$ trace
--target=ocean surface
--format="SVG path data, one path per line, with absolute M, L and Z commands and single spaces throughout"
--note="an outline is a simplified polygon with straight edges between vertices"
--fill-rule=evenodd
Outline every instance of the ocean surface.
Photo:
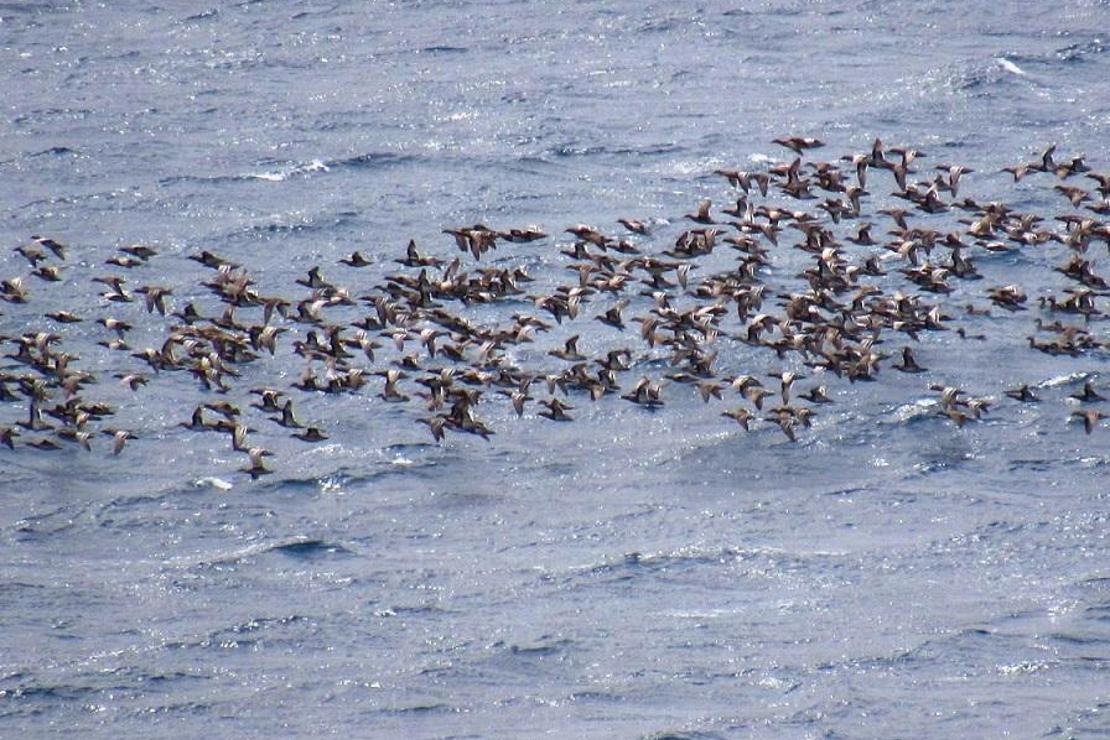
M 189 373 L 154 372 L 137 358 L 96 344 L 114 335 L 93 320 L 108 315 L 132 322 L 131 349 L 159 348 L 175 319 L 101 299 L 100 274 L 171 287 L 170 307 L 218 317 L 224 306 L 201 284 L 215 273 L 186 257 L 206 249 L 243 265 L 263 292 L 300 301 L 310 267 L 357 298 L 384 284 L 408 244 L 467 269 L 524 267 L 535 295 L 578 281 L 561 252 L 579 222 L 622 236 L 617 217 L 649 220 L 651 235 L 631 237 L 648 253 L 671 247 L 702 197 L 721 207 L 739 195 L 714 169 L 764 170 L 794 156 L 772 138 L 811 135 L 827 143 L 806 161 L 870 151 L 873 140 L 920 149 L 919 176 L 944 163 L 968 165 L 959 194 L 1041 215 L 1048 230 L 1071 208 L 1050 172 L 1015 181 L 1000 168 L 1033 160 L 1053 142 L 1058 163 L 1082 153 L 1094 171 L 1110 172 L 1110 5 L 1106 2 L 392 2 L 28 2 L 0 2 L 0 279 L 23 276 L 28 302 L 0 304 L 0 336 L 56 331 L 73 364 L 98 378 L 82 392 L 117 409 L 82 446 L 36 451 L 28 430 L 0 455 L 0 737 L 193 737 L 1106 737 L 1110 732 L 1110 428 L 1104 420 L 1088 435 L 1070 412 L 1103 405 L 1068 398 L 1086 383 L 1110 392 L 1107 348 L 1055 357 L 1029 348 L 1035 320 L 1084 322 L 1038 309 L 1036 296 L 1062 295 L 1068 247 L 1053 243 L 975 255 L 982 278 L 930 296 L 964 331 L 923 332 L 914 348 L 925 374 L 882 373 L 857 384 L 738 341 L 735 310 L 722 325 L 715 367 L 724 376 L 799 371 L 798 390 L 825 383 L 832 398 L 793 441 L 758 416 L 749 433 L 721 415 L 739 396 L 704 403 L 692 386 L 669 382 L 661 409 L 569 391 L 574 423 L 554 423 L 487 390 L 479 412 L 494 434 L 431 436 L 410 379 L 410 402 L 386 403 L 377 375 L 358 393 L 326 394 L 290 390 L 307 364 L 290 349 L 312 326 L 280 318 L 279 352 L 240 366 L 225 395 L 208 390 Z M 575 333 L 586 356 L 634 347 L 621 389 L 675 370 L 640 341 L 635 323 L 653 303 L 630 289 L 624 333 L 591 318 L 616 301 L 595 295 L 578 317 L 505 352 L 517 365 L 552 373 L 563 364 L 546 353 Z M 246 408 L 257 385 L 291 392 L 299 416 L 331 437 L 308 445 L 252 409 L 243 415 L 272 472 L 253 480 L 226 436 L 182 429 L 196 405 L 225 399 Z M 500 229 L 538 225 L 548 238 L 500 245 L 475 263 L 441 230 L 481 222 Z M 764 276 L 769 311 L 811 261 L 787 228 Z M 61 282 L 39 281 L 17 252 L 35 234 L 67 244 Z M 938 414 L 933 383 L 994 401 L 988 412 L 960 427 Z M 514 312 L 552 319 L 524 298 L 451 308 L 484 325 L 504 324 Z M 872 172 L 867 207 L 880 241 L 891 223 L 873 211 L 889 203 L 890 174 Z M 1025 312 L 992 308 L 986 289 L 1015 283 L 1031 297 Z M 130 270 L 103 264 L 122 246 L 140 243 L 159 253 Z M 736 261 L 721 247 L 689 273 L 692 282 Z M 28 417 L 23 397 L 0 404 L 0 426 Z M 942 230 L 964 228 L 956 211 L 918 218 Z M 915 292 L 890 260 L 884 290 Z M 374 309 L 358 301 L 327 316 L 351 322 Z M 1002 393 L 1027 383 L 1042 401 L 1023 405 Z M 151 382 L 131 392 L 113 375 L 145 371 Z M 104 427 L 135 434 L 117 457 Z M 1106 244 L 1094 242 L 1085 256 L 1106 275 Z M 398 358 L 388 335 L 368 370 Z M 44 315 L 63 308 L 86 320 L 62 326 Z M 372 263 L 356 270 L 336 262 L 357 249 Z M 24 372 L 8 339 L 1 371 Z M 1105 342 L 1106 324 L 1093 319 L 1086 329 Z M 967 302 L 992 314 L 965 315 Z

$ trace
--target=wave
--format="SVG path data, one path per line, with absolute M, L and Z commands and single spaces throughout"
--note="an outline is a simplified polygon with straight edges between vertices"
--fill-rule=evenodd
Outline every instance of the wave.
M 759 561 L 769 568 L 788 570 L 803 566 L 813 560 L 840 557 L 845 553 L 829 551 L 792 552 L 778 548 L 768 547 L 737 548 L 726 546 L 718 547 L 686 546 L 675 550 L 650 553 L 631 552 L 624 555 L 621 559 L 570 568 L 560 574 L 546 573 L 545 580 L 557 579 L 569 583 L 576 583 L 583 577 L 612 576 L 614 580 L 621 581 L 631 580 L 643 574 L 664 573 L 674 573 L 704 566 L 725 566 L 752 561 Z
M 1060 375 L 1047 379 L 1033 386 L 1036 388 L 1052 388 L 1080 383 L 1085 381 L 1095 376 L 1092 373 L 1079 371 Z
M 1088 42 L 1071 44 L 1055 51 L 1054 55 L 1058 60 L 1068 64 L 1072 64 L 1081 63 L 1089 61 L 1087 57 L 1104 53 L 1108 50 L 1107 45 L 1100 39 L 1096 38 Z
M 300 163 L 274 170 L 257 173 L 249 173 L 242 178 L 261 180 L 269 182 L 281 182 L 297 176 L 318 172 L 327 172 L 330 168 L 322 161 L 314 159 L 306 163 Z
M 26 154 L 30 158 L 46 156 L 67 156 L 65 155 L 81 156 L 81 151 L 63 146 L 54 146 L 43 150 Z
M 394 715 L 425 714 L 447 714 L 460 712 L 461 710 L 446 704 L 438 703 L 431 704 L 416 704 L 405 707 L 388 707 L 375 710 L 376 714 L 389 716 Z
M 260 163 L 264 170 L 229 174 L 203 175 L 176 175 L 162 178 L 157 182 L 164 187 L 186 184 L 212 184 L 262 182 L 280 183 L 299 178 L 328 173 L 334 170 L 375 168 L 401 164 L 417 160 L 416 156 L 392 152 L 368 152 L 348 157 L 324 160 L 316 158 L 307 161 L 271 162 Z
M 450 54 L 465 53 L 469 51 L 469 49 L 465 47 L 460 47 L 445 45 L 432 45 L 434 46 L 425 47 L 419 50 L 418 53 L 423 54 L 439 54 L 446 53 Z
M 671 154 L 684 150 L 683 148 L 672 143 L 664 143 L 648 145 L 637 147 L 611 147 L 603 145 L 579 145 L 572 143 L 567 143 L 547 148 L 543 154 L 557 158 L 605 156 L 657 156 Z
M 220 13 L 219 8 L 211 8 L 211 9 L 190 15 L 180 20 L 181 23 L 186 23 L 207 20 L 211 20 L 219 17 Z
M 159 181 L 159 185 L 166 186 L 194 183 L 208 183 L 212 184 L 259 181 L 270 182 L 283 182 L 292 178 L 329 171 L 329 166 L 321 160 L 314 159 L 307 162 L 292 162 L 283 164 L 275 169 L 229 175 L 213 175 L 209 176 L 191 175 L 180 175 L 163 178 Z
M 412 155 L 395 152 L 377 151 L 360 154 L 345 158 L 330 160 L 326 163 L 329 168 L 334 169 L 353 168 L 358 169 L 375 168 L 407 163 L 417 161 L 419 157 Z
M 303 535 L 296 535 L 272 541 L 254 543 L 226 552 L 218 552 L 196 558 L 179 558 L 167 562 L 168 566 L 181 568 L 208 567 L 223 564 L 234 563 L 270 553 L 275 553 L 302 560 L 312 560 L 354 555 L 353 551 L 340 544 L 322 539 Z
M 166 640 L 160 647 L 167 650 L 208 649 L 216 646 L 222 650 L 230 648 L 249 648 L 264 641 L 268 644 L 274 644 L 282 640 L 281 630 L 304 629 L 303 625 L 310 629 L 315 628 L 315 620 L 307 616 L 294 614 L 275 617 L 253 617 L 227 627 L 221 627 L 186 639 Z M 163 680 L 171 680 L 179 678 L 196 678 L 197 676 L 175 672 Z M 157 679 L 153 677 L 143 677 L 148 681 Z M 296 636 L 288 636 L 287 640 L 295 640 Z

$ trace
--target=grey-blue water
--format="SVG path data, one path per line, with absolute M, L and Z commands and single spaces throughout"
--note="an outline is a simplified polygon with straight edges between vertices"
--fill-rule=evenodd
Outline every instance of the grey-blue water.
M 295 281 L 313 266 L 357 297 L 382 284 L 409 240 L 445 260 L 460 254 L 442 229 L 481 221 L 502 229 L 537 224 L 552 236 L 530 244 L 507 244 L 465 268 L 526 266 L 536 294 L 576 281 L 559 249 L 574 240 L 562 230 L 581 221 L 619 235 L 618 216 L 653 220 L 646 251 L 669 248 L 700 197 L 725 205 L 737 196 L 714 168 L 764 169 L 793 155 L 770 140 L 783 135 L 815 135 L 829 144 L 808 159 L 868 150 L 874 138 L 923 150 L 919 173 L 948 162 L 971 166 L 959 193 L 1041 215 L 1048 230 L 1071 209 L 1050 172 L 1015 182 L 1000 170 L 1057 143 L 1059 161 L 1083 152 L 1094 171 L 1110 170 L 1110 7 L 1104 2 L 450 2 L 3 2 L 0 13 L 0 278 L 24 276 L 28 302 L 0 304 L 0 335 L 54 330 L 76 366 L 98 377 L 83 394 L 117 407 L 83 448 L 36 451 L 31 430 L 0 453 L 0 736 L 243 736 L 554 737 L 1085 737 L 1110 735 L 1110 431 L 1104 422 L 1085 435 L 1070 395 L 1088 379 L 1106 391 L 1107 349 L 1054 357 L 1029 349 L 1042 295 L 1062 293 L 1067 247 L 1054 243 L 975 255 L 983 280 L 957 282 L 951 295 L 929 295 L 977 340 L 928 331 L 915 347 L 928 372 L 854 384 L 734 340 L 736 313 L 723 323 L 716 364 L 722 376 L 796 369 L 833 396 L 793 444 L 770 421 L 747 432 L 719 414 L 737 395 L 703 404 L 693 387 L 669 383 L 662 410 L 572 393 L 574 423 L 552 423 L 488 391 L 480 415 L 497 432 L 489 439 L 452 432 L 439 444 L 417 420 L 421 403 L 385 403 L 376 375 L 361 392 L 333 395 L 290 390 L 307 363 L 289 349 L 312 326 L 283 319 L 280 352 L 243 365 L 228 394 L 213 394 L 187 373 L 152 373 L 141 360 L 96 344 L 113 336 L 93 319 L 110 315 L 133 322 L 131 349 L 160 346 L 174 320 L 101 299 L 94 275 L 125 274 L 129 286 L 170 285 L 172 310 L 192 300 L 206 317 L 224 309 L 203 283 L 214 272 L 185 258 L 206 248 L 244 265 L 264 293 L 304 299 Z M 247 402 L 258 385 L 280 386 L 331 439 L 306 445 L 256 411 L 243 414 L 273 473 L 252 481 L 226 436 L 179 428 L 200 401 Z M 551 373 L 562 364 L 545 353 L 576 332 L 588 355 L 635 346 L 639 366 L 620 375 L 623 388 L 671 370 L 636 337 L 590 319 L 614 301 L 602 295 L 584 305 L 582 317 L 509 351 L 518 364 Z M 61 282 L 39 281 L 12 248 L 47 235 L 70 246 Z M 932 382 L 996 400 L 982 420 L 959 427 L 937 414 Z M 811 259 L 785 235 L 765 276 L 769 310 Z M 1015 282 L 1030 295 L 1029 311 L 966 317 L 961 306 L 991 307 L 985 290 Z M 525 299 L 456 309 L 492 326 L 518 311 L 551 319 Z M 130 271 L 104 265 L 120 245 L 151 244 L 160 254 Z M 871 221 L 880 204 L 888 204 L 889 173 L 872 173 Z M 100 429 L 111 425 L 136 434 L 117 458 Z M 721 249 L 691 271 L 692 282 L 735 260 Z M 26 418 L 23 396 L 0 405 L 0 426 Z M 112 374 L 145 370 L 152 382 L 131 393 Z M 1033 385 L 1042 403 L 1017 404 L 1003 389 Z M 964 228 L 955 212 L 919 219 L 939 229 Z M 374 262 L 358 271 L 335 262 L 358 248 Z M 328 308 L 330 320 L 354 321 L 371 307 Z M 912 291 L 891 260 L 883 289 Z M 652 301 L 631 291 L 626 317 L 646 314 Z M 43 316 L 64 307 L 86 318 L 63 326 Z M 369 369 L 396 359 L 387 336 Z M 1086 256 L 1105 272 L 1105 245 L 1095 243 Z

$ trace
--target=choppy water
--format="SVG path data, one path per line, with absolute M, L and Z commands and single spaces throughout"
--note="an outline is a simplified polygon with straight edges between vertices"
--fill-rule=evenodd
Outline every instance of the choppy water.
M 1049 142 L 1110 170 L 1110 7 L 1105 3 L 858 2 L 854 3 L 223 3 L 184 10 L 178 4 L 11 2 L 0 5 L 0 268 L 7 279 L 28 269 L 9 249 L 40 233 L 69 243 L 71 268 L 59 286 L 30 281 L 31 303 L 0 306 L 0 334 L 57 328 L 84 368 L 106 377 L 97 392 L 139 436 L 115 459 L 98 438 L 92 452 L 0 448 L 5 481 L 0 499 L 0 734 L 11 737 L 69 731 L 100 735 L 613 736 L 1092 736 L 1110 734 L 1109 431 L 1079 432 L 1065 397 L 1089 377 L 1105 387 L 1106 351 L 1052 358 L 1025 347 L 1034 314 L 965 319 L 985 342 L 929 333 L 917 352 L 931 372 L 909 377 L 887 372 L 865 387 L 830 381 L 835 403 L 793 444 L 767 426 L 746 435 L 684 388 L 668 387 L 666 409 L 653 414 L 620 401 L 575 399 L 577 421 L 558 425 L 491 403 L 492 441 L 456 434 L 437 446 L 411 412 L 366 394 L 298 397 L 299 415 L 325 425 L 331 440 L 309 448 L 260 420 L 255 438 L 275 451 L 274 474 L 252 483 L 225 439 L 176 428 L 204 393 L 188 380 L 159 378 L 133 395 L 110 380 L 118 365 L 92 321 L 59 329 L 41 315 L 63 307 L 107 314 L 90 279 L 120 244 L 150 243 L 162 253 L 127 278 L 175 286 L 174 308 L 192 299 L 209 314 L 220 310 L 188 255 L 207 248 L 247 265 L 266 291 L 287 294 L 313 264 L 356 294 L 381 281 L 409 238 L 446 259 L 458 253 L 441 228 L 482 221 L 505 227 L 537 223 L 553 234 L 579 221 L 614 229 L 617 216 L 657 219 L 655 245 L 668 245 L 700 196 L 725 204 L 732 193 L 711 170 L 785 158 L 769 140 L 788 133 L 821 136 L 835 153 L 865 150 L 877 135 L 974 168 L 963 191 L 1050 216 L 1067 210 L 1046 181 L 1013 183 L 998 168 L 1031 158 Z M 947 308 L 983 300 L 985 286 L 1018 282 L 1032 295 L 1061 289 L 1062 246 L 981 258 L 983 279 L 940 299 Z M 1000 403 L 982 422 L 959 429 L 933 414 L 928 383 L 958 384 L 982 396 L 1028 382 L 1046 399 L 1037 407 Z M 499 250 L 493 264 L 524 265 L 549 286 L 567 279 L 558 238 Z M 303 366 L 286 355 L 248 366 L 231 399 L 243 403 L 252 384 L 293 382 Z M 717 364 L 730 374 L 781 369 L 774 355 L 724 341 Z M 134 321 L 133 347 L 160 344 L 166 324 L 133 305 L 109 310 Z M 581 320 L 551 341 L 579 332 L 589 353 L 613 343 L 609 327 Z M 783 248 L 774 273 L 786 282 L 806 259 Z M 355 248 L 376 259 L 361 272 L 334 264 Z M 12 424 L 24 407 L 5 405 L 0 423 Z M 522 362 L 545 363 L 542 350 L 522 349 Z M 508 309 L 475 308 L 477 318 L 505 317 Z

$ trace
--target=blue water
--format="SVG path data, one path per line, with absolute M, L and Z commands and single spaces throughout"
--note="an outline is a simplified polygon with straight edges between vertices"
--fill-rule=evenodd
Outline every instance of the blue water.
M 464 3 L 154 3 L 11 2 L 0 5 L 0 278 L 24 276 L 29 302 L 0 304 L 0 335 L 53 330 L 75 366 L 97 376 L 83 396 L 115 405 L 116 416 L 92 425 L 91 453 L 70 442 L 50 453 L 25 444 L 46 435 L 23 431 L 13 450 L 0 446 L 0 735 L 508 737 L 894 737 L 1097 736 L 1110 734 L 1110 502 L 1108 422 L 1085 434 L 1070 412 L 1110 407 L 1067 398 L 1089 380 L 1108 396 L 1106 347 L 1055 357 L 1028 348 L 1036 319 L 1084 322 L 1037 309 L 1036 296 L 1062 295 L 1067 247 L 1058 243 L 973 255 L 983 280 L 954 282 L 952 294 L 922 294 L 978 340 L 928 331 L 914 348 L 927 373 L 905 376 L 885 366 L 873 383 L 851 383 L 743 343 L 734 310 L 723 322 L 715 368 L 722 377 L 795 369 L 833 396 L 793 444 L 771 423 L 757 419 L 750 434 L 719 414 L 740 398 L 703 403 L 694 388 L 672 381 L 659 411 L 571 391 L 574 423 L 554 424 L 488 390 L 477 412 L 496 434 L 430 436 L 420 402 L 385 403 L 377 375 L 359 392 L 335 395 L 290 390 L 307 363 L 290 350 L 312 327 L 282 318 L 278 353 L 241 366 L 226 395 L 209 392 L 189 373 L 153 373 L 140 360 L 95 344 L 112 336 L 94 317 L 128 319 L 131 350 L 161 346 L 175 320 L 102 299 L 95 275 L 172 287 L 171 311 L 193 301 L 205 317 L 224 309 L 203 283 L 215 273 L 185 257 L 208 249 L 244 265 L 261 293 L 301 300 L 310 291 L 293 283 L 314 266 L 356 298 L 383 284 L 408 241 L 465 269 L 526 267 L 535 296 L 577 281 L 562 253 L 577 222 L 622 236 L 617 217 L 650 219 L 652 235 L 631 238 L 650 254 L 672 247 L 699 198 L 724 206 L 738 196 L 714 168 L 766 169 L 793 156 L 771 139 L 806 134 L 828 142 L 806 160 L 869 151 L 873 139 L 920 148 L 919 178 L 941 162 L 969 165 L 959 193 L 1044 217 L 1043 228 L 1064 232 L 1054 216 L 1075 211 L 1044 172 L 1015 183 L 1000 168 L 1029 160 L 1053 142 L 1060 162 L 1083 152 L 1093 171 L 1110 171 L 1110 5 L 1104 2 Z M 592 296 L 577 319 L 504 352 L 516 365 L 546 374 L 566 366 L 545 353 L 575 333 L 591 359 L 620 346 L 634 351 L 621 388 L 671 372 L 665 352 L 650 352 L 631 321 L 653 305 L 630 288 L 624 333 L 592 320 L 616 299 Z M 226 436 L 179 428 L 201 401 L 249 402 L 260 385 L 281 387 L 330 440 L 306 445 L 253 409 L 243 413 L 273 472 L 253 481 Z M 537 224 L 551 236 L 529 244 L 502 244 L 475 265 L 441 229 L 479 222 L 503 229 Z M 781 313 L 777 294 L 807 287 L 796 275 L 813 263 L 789 228 L 772 251 L 764 310 Z M 995 403 L 982 420 L 958 427 L 939 415 L 931 384 L 956 385 Z M 61 283 L 39 281 L 13 247 L 45 234 L 69 246 Z M 514 312 L 549 317 L 524 297 L 451 309 L 485 326 L 504 326 Z M 986 289 L 1014 283 L 1030 296 L 1028 311 L 968 317 L 962 306 L 990 307 Z M 872 171 L 865 211 L 880 242 L 891 224 L 876 209 L 897 203 L 889 173 Z M 150 244 L 160 254 L 130 271 L 103 264 L 120 245 Z M 691 270 L 692 283 L 735 265 L 737 252 L 721 247 Z M 914 218 L 942 232 L 968 228 L 955 212 Z M 350 323 L 374 310 L 366 304 L 326 309 L 328 319 Z M 0 427 L 26 418 L 27 401 L 0 402 Z M 880 287 L 915 292 L 892 259 Z M 400 356 L 386 336 L 368 370 L 383 369 Z M 113 374 L 146 371 L 151 382 L 132 393 Z M 1043 401 L 1021 405 L 1001 393 L 1024 383 Z M 116 458 L 104 427 L 136 434 Z M 374 261 L 360 270 L 336 263 L 357 248 Z M 1094 241 L 1086 256 L 1105 275 L 1106 243 Z M 62 326 L 44 315 L 65 307 L 86 319 Z M 879 350 L 895 354 L 907 338 L 887 334 Z M 768 202 L 825 213 L 772 192 Z M 1098 319 L 1084 325 L 1101 342 L 1110 338 Z M 261 322 L 258 308 L 241 308 L 240 319 Z M 1093 179 L 1067 180 L 1094 193 Z M 26 371 L 5 357 L 3 373 Z

